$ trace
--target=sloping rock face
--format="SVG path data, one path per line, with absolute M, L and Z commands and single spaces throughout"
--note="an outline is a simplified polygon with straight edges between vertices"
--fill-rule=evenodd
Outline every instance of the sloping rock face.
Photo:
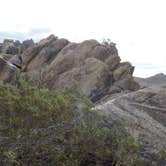
M 166 148 L 166 86 L 160 87 L 155 87 L 147 88 L 131 93 L 118 95 L 109 99 L 105 102 L 95 107 L 100 110 L 100 114 L 104 114 L 109 118 L 110 122 L 121 119 L 123 124 L 126 128 L 129 133 L 141 143 L 142 147 L 142 155 L 147 158 L 149 158 L 156 154 L 160 151 Z
M 19 52 L 12 52 L 9 62 L 21 70 L 21 75 L 22 75 L 33 80 L 40 86 L 44 85 L 52 89 L 64 89 L 70 87 L 74 84 L 76 85 L 78 90 L 84 95 L 90 97 L 92 101 L 96 101 L 105 95 L 109 93 L 109 94 L 118 93 L 122 91 L 133 91 L 139 89 L 139 86 L 133 79 L 132 73 L 133 75 L 134 67 L 128 62 L 123 62 L 122 64 L 115 45 L 114 43 L 107 44 L 102 44 L 94 40 L 87 40 L 81 43 L 72 43 L 65 39 L 60 39 L 54 36 L 55 35 L 50 35 L 48 38 L 44 39 L 37 43 L 35 43 L 31 40 L 25 41 L 21 44 L 17 42 L 17 46 L 14 41 L 9 41 L 8 44 L 2 44 L 2 52 L 5 53 L 3 50 L 10 45 L 16 48 L 19 48 Z

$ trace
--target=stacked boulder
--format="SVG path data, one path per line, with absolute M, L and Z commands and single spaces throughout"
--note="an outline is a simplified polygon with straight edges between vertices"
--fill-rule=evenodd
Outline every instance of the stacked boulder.
M 48 88 L 53 89 L 64 89 L 70 87 L 74 84 L 76 84 L 79 91 L 84 95 L 90 97 L 92 101 L 96 101 L 108 94 L 118 93 L 122 91 L 133 91 L 139 89 L 139 85 L 133 80 L 133 75 L 134 67 L 128 62 L 121 62 L 118 52 L 114 43 L 106 43 L 102 44 L 94 40 L 87 40 L 81 43 L 72 43 L 65 39 L 60 39 L 54 36 L 55 35 L 51 35 L 47 38 L 42 40 L 35 44 L 31 41 L 27 42 L 23 42 L 21 46 L 21 53 L 12 57 L 9 62 L 21 69 L 21 74 L 41 84 L 45 84 Z
M 21 53 L 26 50 L 26 49 L 34 44 L 33 40 L 29 40 L 25 41 L 22 43 L 19 41 L 18 40 L 16 41 L 8 39 L 6 39 L 2 42 L 4 43 L 0 43 L 0 81 L 3 82 L 15 83 L 17 80 L 21 72 L 22 61 L 21 58 Z

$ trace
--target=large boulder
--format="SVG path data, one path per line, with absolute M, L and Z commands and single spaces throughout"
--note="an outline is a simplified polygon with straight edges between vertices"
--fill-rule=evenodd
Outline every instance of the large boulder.
M 134 67 L 128 62 L 122 62 L 124 63 L 120 63 L 118 67 L 117 67 L 113 73 L 114 78 L 116 81 L 119 80 L 127 78 L 132 78 L 132 75 L 134 71 Z
M 16 82 L 19 75 L 19 71 L 20 72 L 18 68 L 10 63 L 6 61 L 1 57 L 0 58 L 0 81 L 5 82 L 14 83 Z
M 64 39 L 58 39 L 54 41 L 49 43 L 49 44 L 44 46 L 37 54 L 37 55 L 34 56 L 34 58 L 29 64 L 27 68 L 27 71 L 38 69 L 45 64 L 46 64 L 50 63 L 63 48 L 69 43 L 68 40 Z M 40 47 L 40 45 L 36 46 L 39 47 Z
M 109 56 L 111 57 L 107 58 L 106 62 L 107 66 L 108 64 L 109 70 L 113 71 L 117 68 L 120 63 L 121 60 L 119 56 Z
M 51 63 L 46 70 L 45 79 L 48 83 L 49 87 L 54 88 L 60 88 L 60 89 L 68 86 L 69 87 L 75 81 L 77 82 L 78 88 L 80 92 L 87 96 L 90 96 L 95 99 L 94 94 L 98 95 L 96 97 L 96 98 L 106 91 L 113 81 L 111 74 L 110 75 L 111 71 L 109 71 L 108 66 L 105 62 L 108 57 L 111 56 L 111 51 L 103 45 L 99 44 L 97 41 L 93 40 L 89 40 L 87 41 L 83 41 L 85 42 L 79 44 L 73 43 L 68 44 L 57 56 Z
M 57 37 L 56 37 L 52 35 L 50 36 L 46 39 L 41 40 L 40 42 L 32 46 L 27 48 L 21 55 L 22 63 L 22 69 L 23 71 L 27 71 L 31 69 L 29 68 L 28 70 L 28 66 L 40 52 L 40 50 L 41 52 L 43 48 L 48 46 L 53 42 L 57 40 Z
M 115 84 L 114 82 L 113 86 L 110 87 L 109 91 L 109 95 L 116 93 L 119 93 L 124 91 L 128 92 L 135 91 L 140 89 L 140 85 L 135 81 L 134 82 L 133 78 L 126 78 L 128 77 L 124 78 L 125 79 L 115 81 Z
M 110 86 L 107 81 L 107 80 L 111 79 L 109 74 L 107 66 L 102 62 L 94 58 L 89 58 L 85 60 L 85 64 L 79 67 L 72 68 L 72 69 L 61 74 L 55 80 L 54 84 L 54 88 L 59 89 L 63 89 L 67 87 L 71 87 L 73 83 L 76 83 L 77 88 L 80 92 L 80 93 L 90 97 L 93 101 L 95 101 L 104 95 L 105 92 L 106 94 L 106 89 Z
M 109 98 L 104 102 L 95 107 L 100 111 L 100 113 L 109 117 L 109 121 L 112 123 L 113 121 L 121 119 L 123 124 L 130 135 L 139 141 L 142 146 L 142 154 L 145 158 L 149 159 L 156 154 L 162 150 L 166 150 L 166 142 L 165 144 L 166 138 L 166 87 L 150 87 L 152 88 L 147 88 L 134 92 L 125 94 L 121 94 L 114 97 Z

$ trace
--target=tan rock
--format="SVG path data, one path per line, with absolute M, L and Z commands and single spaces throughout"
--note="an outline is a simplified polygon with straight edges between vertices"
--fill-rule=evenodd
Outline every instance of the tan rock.
M 65 39 L 59 39 L 53 35 L 46 38 L 35 44 L 31 40 L 22 43 L 22 54 L 13 56 L 9 61 L 14 65 L 21 68 L 21 75 L 30 79 L 34 80 L 40 87 L 44 85 L 51 89 L 64 89 L 71 86 L 74 82 L 82 94 L 90 97 L 93 101 L 97 101 L 105 95 L 119 92 L 128 90 L 130 91 L 137 90 L 138 86 L 133 79 L 132 75 L 135 68 L 128 62 L 120 63 L 120 57 L 118 56 L 118 52 L 114 43 L 102 44 L 94 40 L 87 40 L 83 42 L 79 43 L 71 43 Z
M 132 75 L 134 71 L 134 67 L 128 62 L 125 62 L 121 63 L 113 73 L 113 74 L 115 81 L 120 80 L 126 78 L 132 78 Z
M 33 46 L 28 48 L 23 52 L 21 56 L 22 62 L 22 69 L 23 71 L 27 71 L 28 66 L 31 62 L 39 53 L 43 48 L 44 47 L 45 47 L 52 43 L 52 42 L 57 40 L 58 39 L 54 36 L 52 35 L 47 38 L 42 40 L 37 44 Z

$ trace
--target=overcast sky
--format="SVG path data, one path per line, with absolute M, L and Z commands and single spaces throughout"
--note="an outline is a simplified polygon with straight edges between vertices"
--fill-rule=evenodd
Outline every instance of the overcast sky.
M 84 40 L 93 38 L 101 41 L 105 38 L 110 38 L 113 42 L 117 43 L 117 47 L 119 51 L 120 58 L 124 61 L 129 61 L 136 66 L 134 75 L 144 77 L 150 76 L 161 72 L 166 73 L 166 0 L 0 0 L 0 40 L 7 38 L 13 38 L 23 40 L 31 37 L 37 40 L 52 33 L 59 37 L 67 38 L 71 41 L 77 41 L 79 42 Z

